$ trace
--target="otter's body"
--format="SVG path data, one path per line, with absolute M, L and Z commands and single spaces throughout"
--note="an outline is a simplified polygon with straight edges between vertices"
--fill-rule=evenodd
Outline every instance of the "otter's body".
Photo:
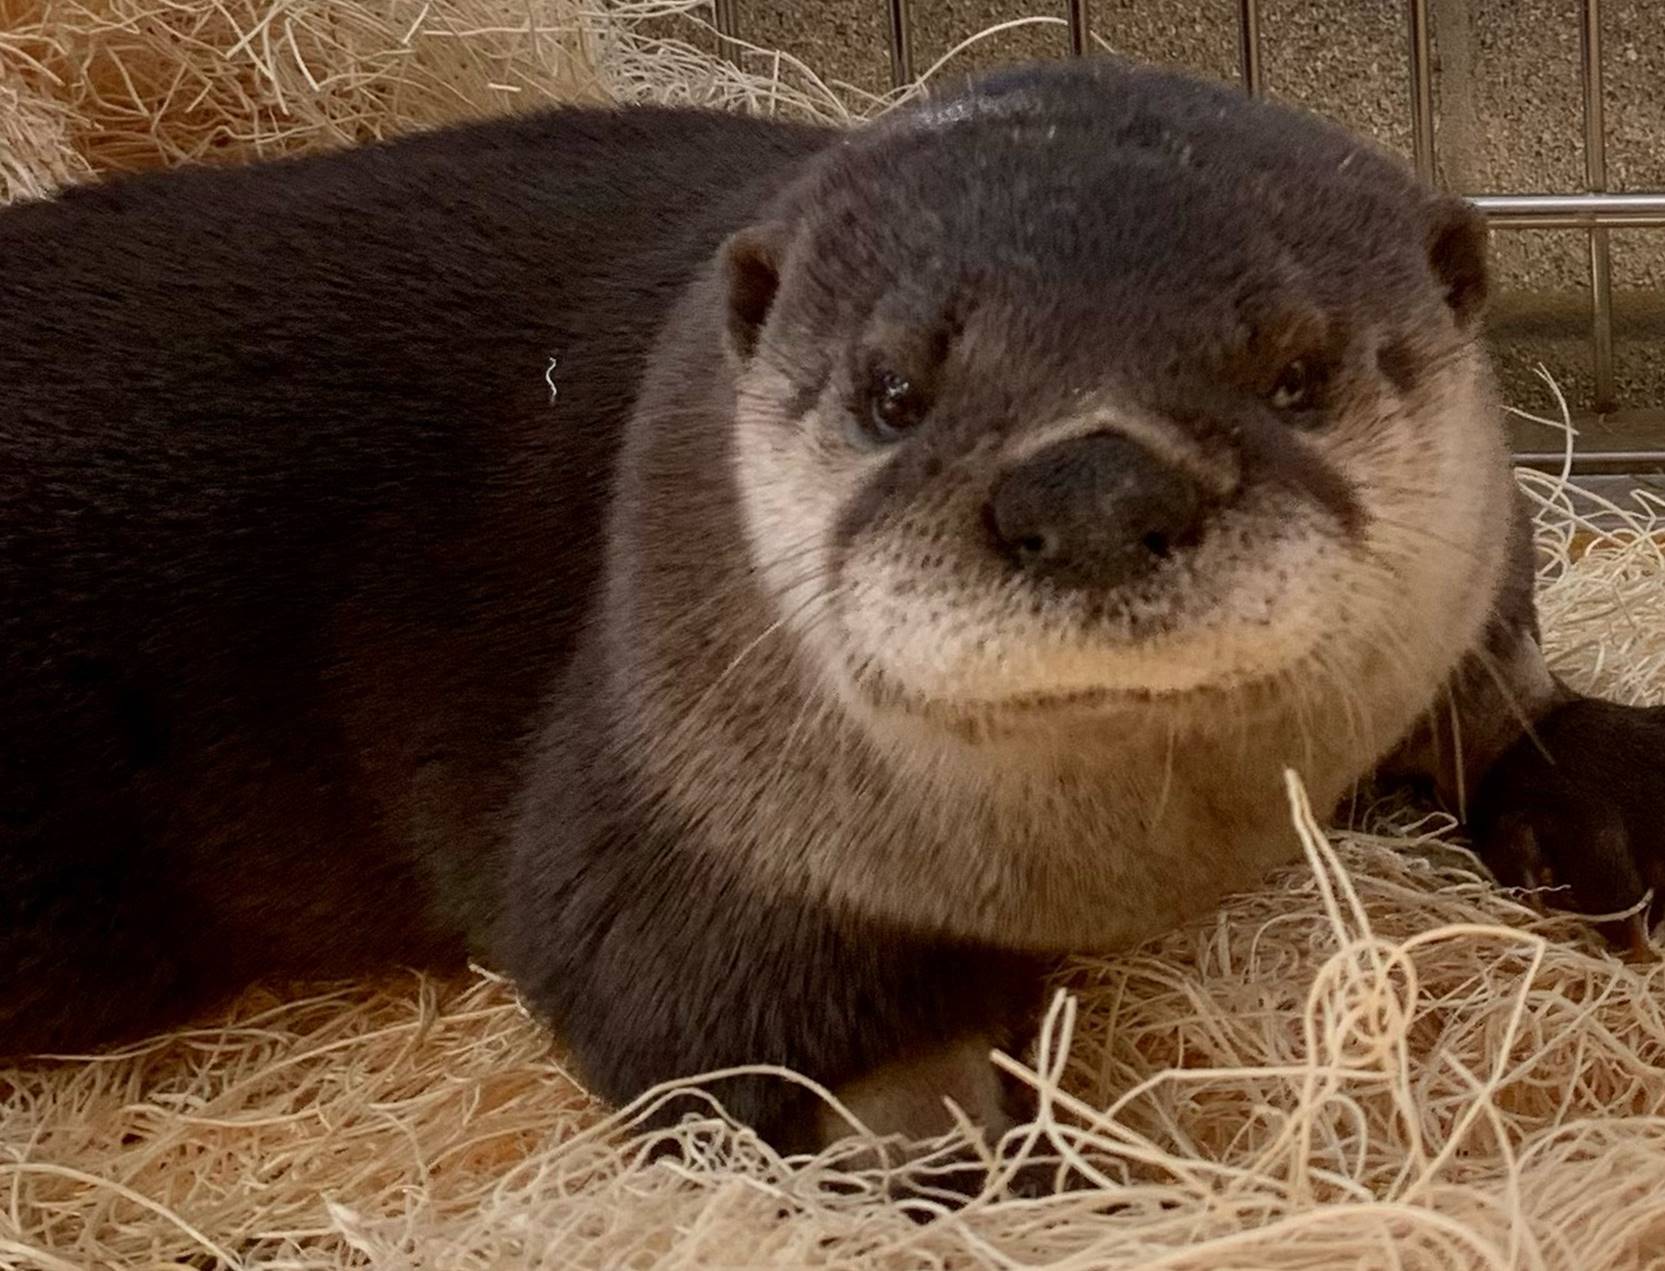
M 143 178 L 0 213 L 0 782 L 0 1053 L 82 1048 L 176 1020 L 258 974 L 351 974 L 385 962 L 482 958 L 507 971 L 608 1097 L 734 1063 L 785 1063 L 842 1090 L 877 1129 L 941 1129 L 944 1091 L 996 1130 L 1005 1115 L 986 1049 L 1021 1040 L 1047 958 L 1071 948 L 1117 949 L 1176 923 L 1293 855 L 1283 769 L 1328 807 L 1398 746 L 1398 765 L 1472 788 L 1508 753 L 1491 805 L 1535 779 L 1521 729 L 1569 703 L 1536 649 L 1529 536 L 1513 500 L 1490 381 L 1474 337 L 1485 274 L 1479 222 L 1336 129 L 1175 76 L 1080 65 L 1003 76 L 855 135 L 687 111 L 561 111 L 297 163 Z M 732 1110 L 784 1145 L 826 1138 L 796 1087 L 756 1078 L 720 1090 Z M 1416 727 L 1428 714 L 1467 721 L 1461 766 Z M 1617 841 L 1609 893 L 1647 873 Z
M 460 958 L 495 899 L 499 855 L 542 706 L 573 650 L 600 583 L 609 476 L 652 339 L 688 278 L 755 206 L 771 174 L 825 143 L 821 133 L 724 117 L 646 111 L 577 113 L 496 123 L 357 153 L 229 171 L 190 171 L 90 188 L 0 214 L 0 711 L 10 722 L 0 749 L 0 1049 L 78 1048 L 195 1007 L 249 976 L 276 970 L 337 974 L 392 959 Z M 663 191 L 710 182 L 731 192 L 666 217 Z

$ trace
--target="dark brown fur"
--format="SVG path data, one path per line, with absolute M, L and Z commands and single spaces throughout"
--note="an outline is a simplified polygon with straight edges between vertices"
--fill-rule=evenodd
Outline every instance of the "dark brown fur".
M 829 132 L 696 112 L 575 110 L 460 129 L 334 157 L 121 181 L 0 213 L 0 850 L 0 1053 L 82 1049 L 177 1021 L 258 975 L 347 975 L 393 961 L 454 962 L 471 953 L 503 967 L 558 1030 L 602 1094 L 621 1101 L 664 1079 L 739 1063 L 786 1063 L 836 1087 L 960 1043 L 1016 1044 L 1038 1005 L 1046 949 L 995 946 L 793 888 L 702 846 L 717 810 L 679 803 L 646 770 L 632 692 L 667 699 L 719 689 L 735 630 L 689 616 L 703 592 L 750 573 L 732 469 L 733 368 L 769 337 L 781 225 L 760 214 L 815 215 L 783 194 L 838 146 Z M 1111 154 L 1155 182 L 1179 133 L 1230 150 L 1279 118 L 1226 114 L 1227 92 L 1157 75 L 1123 93 L 1110 72 L 1050 71 L 987 80 L 987 94 L 1044 88 L 1061 123 L 1093 118 L 1073 161 Z M 1132 207 L 1098 251 L 1143 254 L 1147 271 L 1116 297 L 1130 341 L 1122 367 L 1201 433 L 1225 411 L 1188 367 L 1151 360 L 1196 318 L 1184 299 L 1220 282 L 1180 234 L 1166 250 Z M 1467 322 L 1484 286 L 1476 228 L 1461 217 L 1405 248 L 1401 190 L 1373 158 L 1359 164 L 1357 202 L 1360 260 L 1411 306 L 1447 303 Z M 1013 399 L 1036 403 L 1104 356 L 1055 341 L 1059 321 L 1096 330 L 1105 279 L 1077 276 L 1068 249 L 1033 330 L 1004 329 Z M 1267 425 L 1217 437 L 1246 474 L 1346 529 L 1358 503 L 1340 476 Z M 922 228 L 835 222 L 824 293 L 864 317 L 875 300 L 848 290 L 863 252 L 901 262 Z M 750 1078 L 719 1091 L 734 1112 L 783 1145 L 812 1145 L 810 1104 L 795 1086 Z M 893 490 L 926 479 L 969 441 L 949 437 L 899 453 L 848 515 L 852 537 Z M 675 623 L 694 682 L 621 679 L 637 634 Z M 1503 658 L 1533 648 L 1528 543 L 1487 638 Z M 1471 667 L 1454 681 L 1458 697 L 1505 750 L 1518 736 Z M 846 351 L 804 348 L 796 402 L 808 411 Z M 1410 330 L 1384 351 L 1381 371 L 1405 392 L 1425 361 Z M 938 178 L 872 150 L 847 160 L 899 185 Z M 794 699 L 738 696 L 728 717 L 737 735 Z M 966 145 L 967 181 L 1005 179 L 974 141 L 937 136 L 919 145 Z M 808 772 L 818 759 L 759 750 L 746 771 Z M 1341 307 L 1362 280 L 1338 274 L 1315 285 Z M 985 394 L 964 427 L 986 433 L 1001 401 Z M 1632 829 L 1657 795 L 1644 781 L 1622 818 Z M 1611 709 L 1600 728 L 1626 730 L 1643 717 Z M 1488 789 L 1494 806 L 1511 790 L 1507 767 Z M 1341 149 L 1311 158 L 1319 181 Z M 1292 194 L 1290 218 L 1319 214 Z
M 11 1052 L 81 1047 L 181 1017 L 257 973 L 347 974 L 373 964 L 477 953 L 496 905 L 503 837 L 542 704 L 575 645 L 602 570 L 609 481 L 626 416 L 663 314 L 727 232 L 743 223 L 779 173 L 827 143 L 823 132 L 704 113 L 577 111 L 482 125 L 346 154 L 229 171 L 187 171 L 96 186 L 0 213 L 0 714 L 0 1046 Z M 713 192 L 669 221 L 656 192 L 687 187 Z

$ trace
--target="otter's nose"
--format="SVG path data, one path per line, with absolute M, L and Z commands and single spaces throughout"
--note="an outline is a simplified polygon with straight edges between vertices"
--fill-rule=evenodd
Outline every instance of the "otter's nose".
M 1128 583 L 1148 572 L 1168 554 L 1194 537 L 1202 515 L 1202 498 L 1194 481 L 1136 442 L 1114 434 L 1098 433 L 1047 446 L 1001 475 L 986 509 L 988 524 L 1001 551 L 1021 570 L 1074 587 L 1103 588 Z

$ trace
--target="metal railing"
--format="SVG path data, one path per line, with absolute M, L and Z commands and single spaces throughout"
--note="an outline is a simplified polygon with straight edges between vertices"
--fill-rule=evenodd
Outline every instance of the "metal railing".
M 1496 230 L 1583 230 L 1588 236 L 1589 332 L 1595 415 L 1605 417 L 1617 408 L 1613 343 L 1614 309 L 1609 232 L 1617 228 L 1665 228 L 1665 192 L 1621 193 L 1608 191 L 1600 0 L 1581 0 L 1580 16 L 1584 170 L 1584 190 L 1570 193 L 1469 194 Z M 1430 181 L 1436 179 L 1433 45 L 1429 0 L 1406 0 L 1412 159 L 1417 172 Z M 1245 90 L 1257 96 L 1266 92 L 1259 0 L 1237 0 L 1239 75 Z M 891 79 L 897 87 L 911 82 L 916 76 L 912 44 L 912 0 L 887 0 Z M 1635 420 L 1629 427 L 1629 442 L 1614 445 L 1612 455 L 1593 458 L 1598 465 L 1622 460 L 1634 468 L 1665 470 L 1665 432 L 1659 432 L 1638 446 Z M 1090 0 L 1065 0 L 1071 53 L 1082 56 L 1091 48 Z M 737 38 L 736 0 L 714 0 L 714 21 L 721 38 Z

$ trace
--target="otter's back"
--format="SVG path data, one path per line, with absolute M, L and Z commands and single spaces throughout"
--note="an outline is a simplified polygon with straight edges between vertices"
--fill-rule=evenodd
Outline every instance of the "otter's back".
M 615 445 L 652 337 L 677 291 L 784 168 L 825 143 L 825 133 L 713 113 L 573 110 L 464 128 L 352 152 L 234 170 L 199 170 L 139 177 L 0 212 L 0 700 L 8 726 L 0 740 L 0 1050 L 109 1030 L 95 1019 L 47 1020 L 60 985 L 125 966 L 147 968 L 125 1009 L 141 1023 L 161 994 L 187 999 L 254 969 L 346 969 L 363 954 L 429 953 L 479 917 L 497 816 L 512 792 L 519 746 L 540 693 L 565 656 L 598 573 L 602 516 Z

